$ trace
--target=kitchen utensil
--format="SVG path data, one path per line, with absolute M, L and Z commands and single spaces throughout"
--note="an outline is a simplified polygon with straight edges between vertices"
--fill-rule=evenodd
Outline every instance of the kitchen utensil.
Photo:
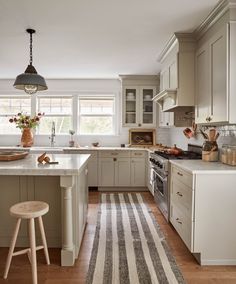
M 177 156 L 181 154 L 183 151 L 181 148 L 177 148 L 176 144 L 174 144 L 174 147 L 172 147 L 166 150 L 167 153 L 173 155 Z
M 193 121 L 192 128 L 192 129 L 194 133 L 194 135 L 197 129 L 197 124 L 194 122 Z
M 220 134 L 221 133 L 217 132 L 215 137 L 214 140 L 216 141 L 220 135 Z
M 209 138 L 209 141 L 215 141 L 216 131 L 216 130 L 217 129 L 213 128 L 209 130 L 209 136 L 208 134 Z
M 200 133 L 201 133 L 204 139 L 208 140 L 209 139 L 208 135 L 204 132 L 203 133 L 202 129 L 200 129 Z
M 194 135 L 194 132 L 189 128 L 185 128 L 183 131 L 184 135 L 189 139 Z

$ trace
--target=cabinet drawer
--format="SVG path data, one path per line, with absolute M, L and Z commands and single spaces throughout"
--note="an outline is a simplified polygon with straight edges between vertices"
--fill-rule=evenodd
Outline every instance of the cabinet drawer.
M 146 155 L 146 151 L 131 151 L 131 157 L 135 157 L 139 158 L 147 156 Z
M 109 151 L 105 150 L 101 150 L 100 152 L 99 150 L 99 157 L 103 157 L 101 158 L 106 157 L 130 157 L 130 151 L 128 150 L 123 150 L 125 151 L 120 150 L 116 150 L 112 151 L 108 150 Z
M 176 179 L 180 181 L 186 185 L 192 188 L 192 174 L 189 173 L 178 167 L 174 166 L 172 166 L 172 178 L 173 180 Z
M 191 188 L 180 182 L 176 179 L 174 179 L 172 180 L 171 191 L 171 204 L 173 203 L 180 207 L 183 213 L 186 217 L 187 219 L 191 220 L 192 212 L 192 198 L 193 192 Z
M 170 209 L 170 221 L 180 236 L 181 238 L 189 249 L 191 252 L 191 239 L 192 231 L 191 233 L 192 228 L 192 224 L 186 217 L 178 207 L 173 204 L 171 204 Z

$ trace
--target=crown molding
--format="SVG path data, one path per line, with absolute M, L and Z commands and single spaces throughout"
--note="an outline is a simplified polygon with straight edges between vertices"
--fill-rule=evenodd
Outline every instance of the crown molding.
M 204 33 L 220 19 L 230 8 L 236 8 L 236 0 L 221 0 L 209 14 L 203 22 L 194 30 L 193 34 L 194 34 L 196 39 L 200 38 Z
M 162 62 L 173 48 L 178 42 L 191 43 L 195 42 L 195 39 L 193 33 L 187 33 L 175 32 L 171 37 L 158 57 L 158 59 L 157 57 L 158 62 Z

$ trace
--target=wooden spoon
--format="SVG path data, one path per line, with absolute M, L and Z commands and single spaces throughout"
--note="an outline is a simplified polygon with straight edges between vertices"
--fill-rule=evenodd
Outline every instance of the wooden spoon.
M 209 141 L 215 141 L 216 131 L 216 130 L 217 129 L 213 128 L 209 130 Z

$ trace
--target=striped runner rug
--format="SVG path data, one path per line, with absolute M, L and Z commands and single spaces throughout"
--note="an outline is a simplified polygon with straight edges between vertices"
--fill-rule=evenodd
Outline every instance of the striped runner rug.
M 101 200 L 93 246 L 89 266 L 86 283 L 89 284 L 149 284 L 185 283 L 182 275 L 168 247 L 165 239 L 151 211 L 146 205 L 140 193 L 105 193 L 101 195 Z

